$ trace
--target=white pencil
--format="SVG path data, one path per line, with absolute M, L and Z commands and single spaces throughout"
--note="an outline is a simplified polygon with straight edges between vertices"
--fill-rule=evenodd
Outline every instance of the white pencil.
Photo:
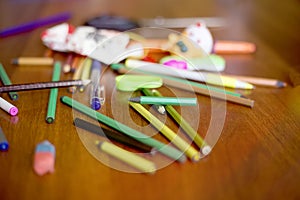
M 161 64 L 154 63 L 137 60 L 131 59 L 127 59 L 125 63 L 126 67 L 131 68 L 137 68 L 142 71 L 158 74 L 160 74 L 177 77 L 187 79 L 203 82 L 210 84 L 226 87 L 244 89 L 252 89 L 255 87 L 254 86 L 246 82 L 241 81 L 233 78 L 228 77 L 224 77 L 220 75 L 211 73 L 198 72 L 186 70 L 176 69 L 165 66 Z

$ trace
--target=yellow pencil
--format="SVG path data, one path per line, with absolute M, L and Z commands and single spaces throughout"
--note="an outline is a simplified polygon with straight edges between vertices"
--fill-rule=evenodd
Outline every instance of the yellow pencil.
M 99 148 L 104 152 L 114 157 L 143 172 L 147 173 L 154 174 L 156 170 L 156 167 L 154 163 L 144 158 L 139 156 L 134 153 L 127 151 L 111 143 L 104 141 L 105 142 L 96 141 L 96 145 L 99 145 Z
M 200 153 L 181 138 L 174 132 L 168 127 L 164 124 L 147 110 L 140 104 L 138 103 L 129 102 L 129 104 L 145 118 L 155 127 L 166 137 L 179 149 L 186 154 L 186 156 L 190 158 L 193 161 L 199 161 L 200 159 Z
M 88 58 L 86 58 L 84 62 L 81 74 L 81 80 L 85 80 L 89 79 L 90 75 L 90 72 L 92 63 L 92 59 Z M 79 88 L 80 92 L 83 92 L 84 90 L 84 86 L 83 86 Z
M 18 57 L 20 58 L 16 58 L 12 60 L 12 64 L 17 65 L 53 65 L 54 61 L 54 59 L 50 57 Z
M 203 139 L 189 124 L 174 108 L 174 107 L 170 105 L 166 105 L 165 108 L 167 111 L 173 118 L 181 127 L 187 134 L 197 145 L 201 150 L 202 154 L 207 155 L 210 153 L 211 149 L 211 148 Z M 163 97 L 162 96 L 157 90 L 156 90 L 152 90 L 152 94 L 155 96 Z
M 73 75 L 73 80 L 77 80 L 80 79 L 84 64 L 84 58 L 81 58 L 80 60 L 77 68 Z M 69 88 L 69 92 L 74 93 L 75 93 L 76 89 L 76 86 L 73 86 Z
M 68 73 L 71 72 L 71 67 L 73 59 L 73 55 L 71 52 L 67 57 L 65 64 L 63 66 L 63 71 L 64 73 Z

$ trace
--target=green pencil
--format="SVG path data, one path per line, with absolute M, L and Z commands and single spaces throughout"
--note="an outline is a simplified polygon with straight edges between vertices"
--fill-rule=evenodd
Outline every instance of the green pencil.
M 58 88 L 53 88 L 49 90 L 51 91 L 50 92 L 48 104 L 48 108 L 47 112 L 46 121 L 48 123 L 53 123 L 55 118 L 56 108 L 58 92 Z M 52 79 L 52 81 L 59 81 L 60 77 L 61 69 L 61 63 L 57 61 L 54 64 Z
M 193 106 L 197 105 L 197 99 L 195 98 L 186 98 L 178 97 L 180 98 L 174 97 L 163 97 L 145 96 L 142 96 L 138 97 L 130 98 L 129 101 L 138 103 L 143 104 L 163 105 L 172 105 L 189 106 Z
M 170 105 L 166 105 L 165 108 L 167 111 L 172 117 L 180 126 L 187 134 L 197 145 L 201 150 L 202 154 L 206 155 L 210 153 L 211 149 L 211 148 L 202 138 L 189 124 L 174 108 L 174 107 Z M 162 95 L 156 90 L 152 90 L 153 95 L 155 96 L 162 97 Z
M 66 96 L 62 96 L 60 99 L 62 103 L 63 103 L 85 114 L 90 117 L 111 127 L 139 141 L 156 149 L 161 153 L 171 158 L 180 162 L 184 162 L 186 161 L 186 157 L 183 152 L 180 151 L 159 141 L 152 138 L 142 133 L 123 124 L 115 120 L 96 111 L 86 106 L 71 98 Z
M 4 85 L 10 85 L 12 84 L 2 64 L 0 62 L 0 75 L 1 81 L 2 81 Z M 12 100 L 17 100 L 18 98 L 19 97 L 17 92 L 9 92 L 9 95 Z

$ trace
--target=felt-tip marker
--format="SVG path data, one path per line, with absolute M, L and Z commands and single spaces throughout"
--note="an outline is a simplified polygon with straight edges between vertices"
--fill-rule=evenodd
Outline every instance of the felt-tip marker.
M 14 116 L 18 114 L 18 108 L 13 105 L 4 99 L 0 97 L 0 108 L 4 110 L 12 116 Z
M 1 126 L 0 128 L 0 151 L 7 151 L 9 147 L 8 141 L 7 140 L 3 132 Z

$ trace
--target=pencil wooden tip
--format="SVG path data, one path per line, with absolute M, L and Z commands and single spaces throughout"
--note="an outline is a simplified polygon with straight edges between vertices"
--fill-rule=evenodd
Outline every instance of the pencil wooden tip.
M 287 84 L 286 83 L 281 81 L 277 81 L 276 85 L 278 88 L 282 88 L 287 86 Z
M 91 80 L 87 79 L 88 80 L 82 80 L 84 86 L 85 86 L 91 83 Z
M 129 101 L 132 102 L 139 103 L 140 102 L 140 98 L 139 97 L 135 97 L 133 98 L 129 98 Z
M 101 143 L 99 140 L 96 140 L 95 143 L 96 147 L 97 146 Z
M 197 162 L 201 159 L 199 151 L 198 153 L 192 156 L 192 160 L 193 162 Z

